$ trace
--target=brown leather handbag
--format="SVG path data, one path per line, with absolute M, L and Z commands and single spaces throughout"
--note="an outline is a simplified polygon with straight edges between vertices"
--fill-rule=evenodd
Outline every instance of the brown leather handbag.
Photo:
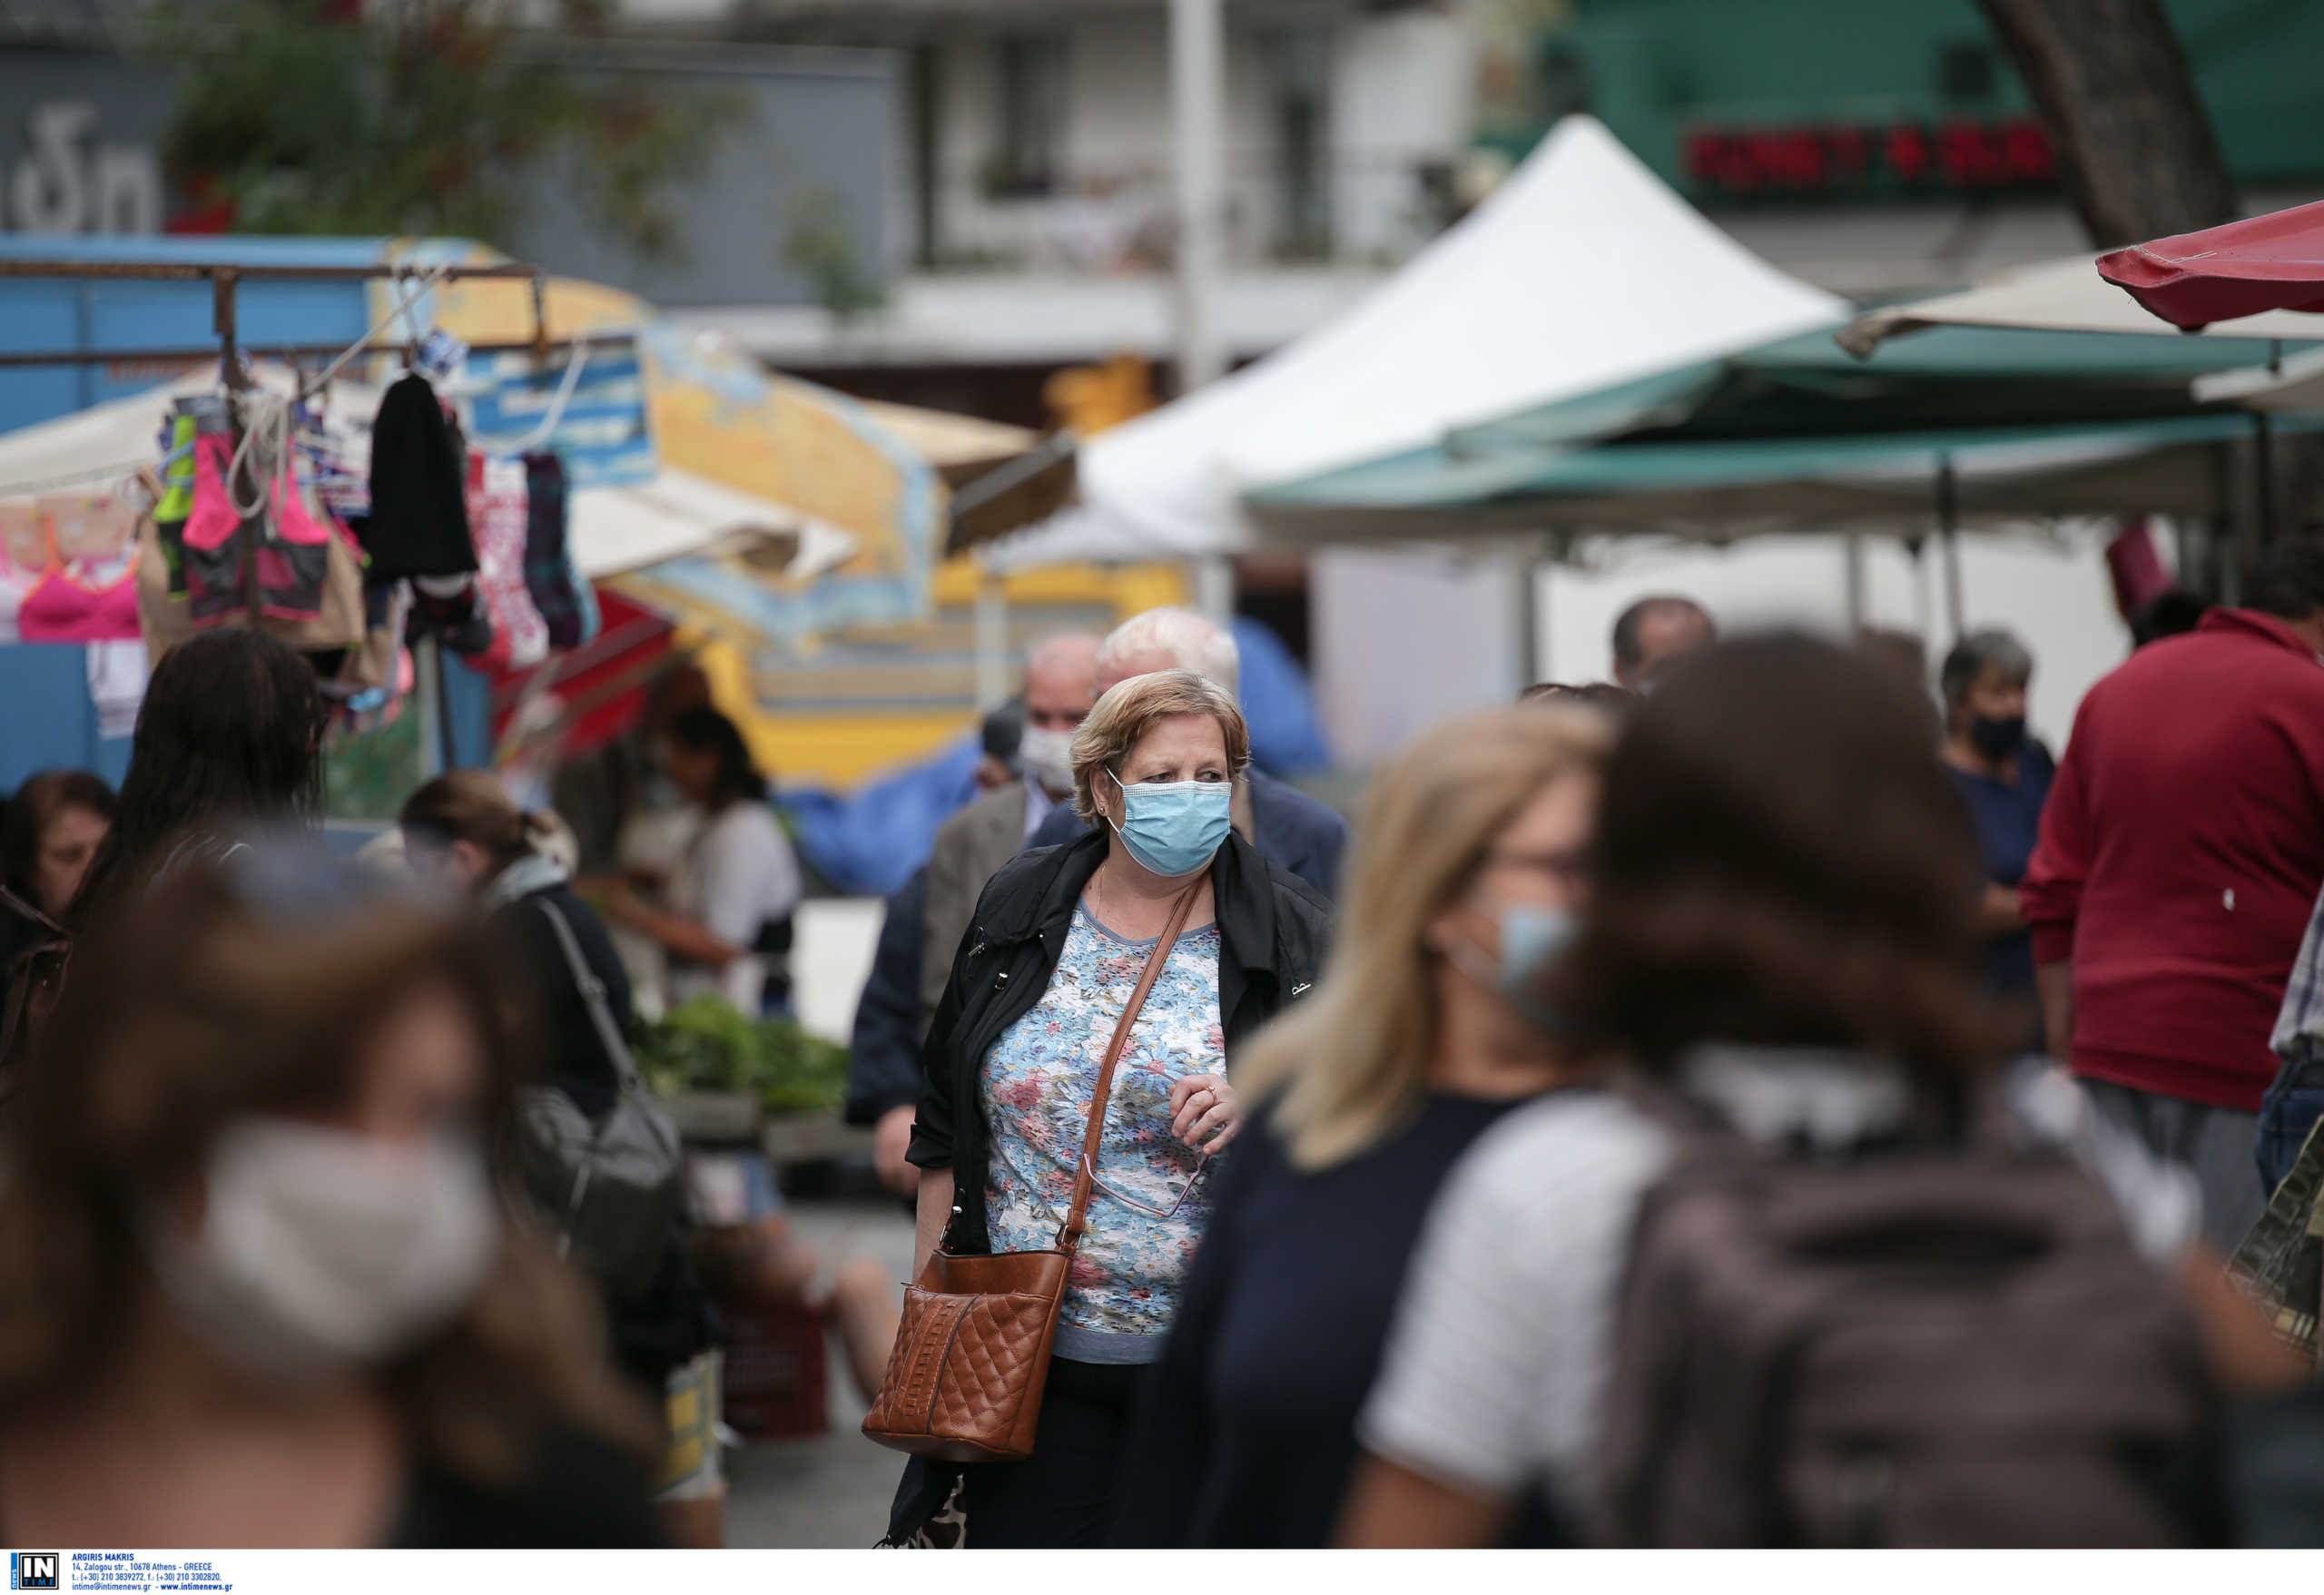
M 907 1292 L 891 1359 L 862 1433 L 877 1443 L 909 1453 L 955 1462 L 1022 1462 L 1031 1455 L 1070 1264 L 1082 1236 L 1111 1082 L 1134 1023 L 1187 920 L 1200 881 L 1179 898 L 1118 1020 L 1098 1072 L 1068 1213 L 1053 1250 L 960 1256 L 938 1248 Z

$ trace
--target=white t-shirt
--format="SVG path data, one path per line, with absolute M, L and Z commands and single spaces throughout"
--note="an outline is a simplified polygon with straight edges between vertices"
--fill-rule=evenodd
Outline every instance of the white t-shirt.
M 1590 1513 L 1602 1402 L 1612 1372 L 1614 1320 L 1639 1204 L 1667 1167 L 1671 1143 L 1666 1129 L 1618 1095 L 1571 1090 L 1514 1111 L 1479 1141 L 1455 1170 L 1433 1206 L 1405 1284 L 1382 1370 L 1358 1430 L 1365 1448 L 1415 1472 L 1486 1497 L 1513 1497 L 1538 1482 L 1578 1520 Z M 1763 1141 L 1804 1133 L 1814 1145 L 1843 1146 L 1895 1123 L 1906 1106 L 1903 1079 L 1831 1055 L 1729 1049 L 1699 1054 L 1680 1074 L 1687 1093 L 1718 1108 L 1739 1131 Z M 2077 1085 L 2054 1070 L 2031 1063 L 2012 1070 L 2002 1084 L 2014 1121 L 2030 1137 L 2067 1147 L 2112 1194 L 2142 1255 L 2159 1265 L 2180 1256 L 2200 1233 L 2201 1193 L 2187 1170 L 2159 1162 L 2096 1113 Z
M 673 907 L 701 923 L 722 941 L 743 952 L 720 971 L 687 968 L 672 972 L 673 997 L 681 1001 L 706 991 L 717 991 L 746 1013 L 758 1013 L 766 971 L 765 960 L 750 951 L 765 924 L 792 915 L 803 894 L 802 874 L 790 841 L 766 803 L 743 800 L 731 804 L 705 825 L 684 856 L 673 881 Z

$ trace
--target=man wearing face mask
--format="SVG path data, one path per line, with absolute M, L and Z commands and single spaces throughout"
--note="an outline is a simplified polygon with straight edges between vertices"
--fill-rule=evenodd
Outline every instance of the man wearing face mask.
M 2026 734 L 2026 706 L 2033 661 L 2026 648 L 2007 631 L 1984 629 L 1964 637 L 1946 656 L 1939 677 L 1946 718 L 1942 754 L 1949 774 L 1973 815 L 1984 862 L 1986 881 L 1982 920 L 1986 937 L 1986 983 L 1995 996 L 2024 1006 L 2028 1015 L 2027 1044 L 2036 1049 L 2040 1044 L 2032 950 L 2020 906 L 2018 889 L 2035 843 L 2056 768 L 2048 750 Z
M 1306 882 L 1327 900 L 1334 898 L 1348 832 L 1345 822 L 1329 807 L 1253 765 L 1236 787 L 1231 819 L 1236 833 L 1253 845 L 1270 862 Z M 1238 691 L 1240 655 L 1233 635 L 1193 610 L 1172 606 L 1145 611 L 1123 624 L 1106 638 L 1097 656 L 1097 690 L 1100 694 L 1135 676 L 1172 669 L 1191 670 L 1231 696 Z M 1069 808 L 1060 806 L 1032 835 L 1029 847 L 1062 845 L 1077 839 L 1084 826 Z

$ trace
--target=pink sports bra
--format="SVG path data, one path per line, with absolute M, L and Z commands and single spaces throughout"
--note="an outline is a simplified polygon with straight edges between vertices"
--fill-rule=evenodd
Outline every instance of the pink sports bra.
M 98 564 L 74 563 L 54 566 L 25 593 L 16 616 L 21 638 L 27 643 L 75 643 L 135 639 L 141 635 L 134 549 L 119 557 Z

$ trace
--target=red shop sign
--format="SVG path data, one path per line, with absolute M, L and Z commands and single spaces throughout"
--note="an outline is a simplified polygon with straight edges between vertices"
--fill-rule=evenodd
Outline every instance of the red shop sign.
M 1682 170 L 1696 191 L 1725 197 L 1776 197 L 1792 195 L 1986 192 L 2048 188 L 2056 182 L 2056 161 L 2047 132 L 2038 119 L 2019 118 L 1993 123 L 1961 121 L 1765 129 L 1695 128 L 1683 134 Z

